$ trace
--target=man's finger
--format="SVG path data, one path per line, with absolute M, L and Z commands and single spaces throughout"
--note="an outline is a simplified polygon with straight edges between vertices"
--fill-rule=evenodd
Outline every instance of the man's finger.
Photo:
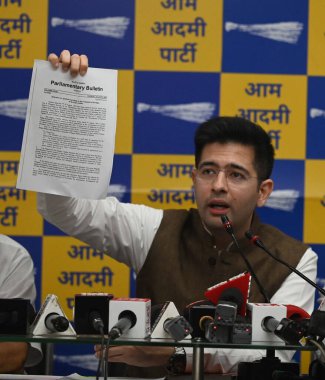
M 52 53 L 51 52 L 48 56 L 48 60 L 52 65 L 54 67 L 58 67 L 59 65 L 59 58 L 56 54 Z
M 81 75 L 85 75 L 87 71 L 88 67 L 88 57 L 85 55 L 80 55 L 80 66 L 79 71 Z
M 72 55 L 71 56 L 70 71 L 72 75 L 76 75 L 79 74 L 80 64 L 80 56 L 78 54 L 74 54 Z
M 67 71 L 69 69 L 71 60 L 71 55 L 69 51 L 67 50 L 63 50 L 60 55 L 59 60 L 62 64 L 62 66 L 63 70 Z

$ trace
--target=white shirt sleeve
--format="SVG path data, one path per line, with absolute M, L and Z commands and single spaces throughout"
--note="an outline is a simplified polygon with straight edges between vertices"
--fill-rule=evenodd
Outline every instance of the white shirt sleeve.
M 142 205 L 138 205 L 121 203 L 115 198 L 111 197 L 101 200 L 75 199 L 56 195 L 44 194 L 38 194 L 38 209 L 45 219 L 59 228 L 68 234 L 79 239 L 104 252 L 118 261 L 122 262 L 132 268 L 138 273 L 143 265 L 155 235 L 161 222 L 163 215 L 163 210 L 156 209 Z
M 0 260 L 1 264 L 0 279 L 0 298 L 20 298 L 29 299 L 33 305 L 36 297 L 36 292 L 34 282 L 34 269 L 32 259 L 26 249 L 16 242 L 8 237 L 1 235 L 0 238 L 1 252 L 1 256 Z
M 4 235 L 0 235 L 0 262 L 1 266 L 0 277 L 0 298 L 21 298 L 30 300 L 32 305 L 34 306 L 36 296 L 36 292 L 34 280 L 34 268 L 32 260 L 26 249 L 14 240 Z M 25 363 L 25 367 L 37 365 L 42 358 L 42 352 L 39 343 L 31 343 L 29 347 L 27 359 Z
M 205 371 L 210 373 L 217 372 L 227 373 L 235 371 L 239 362 L 251 362 L 262 358 L 266 354 L 265 350 L 233 349 L 205 349 Z M 282 284 L 281 286 L 271 299 L 271 303 L 282 304 L 291 304 L 300 307 L 311 314 L 314 308 L 315 289 L 295 273 L 291 273 Z M 317 254 L 309 247 L 298 264 L 296 269 L 302 273 L 307 277 L 314 282 L 316 281 L 317 267 Z M 291 350 L 287 351 L 277 350 L 275 355 L 285 362 L 290 361 L 295 352 Z M 186 348 L 187 367 L 187 371 L 191 371 L 193 356 L 192 349 Z

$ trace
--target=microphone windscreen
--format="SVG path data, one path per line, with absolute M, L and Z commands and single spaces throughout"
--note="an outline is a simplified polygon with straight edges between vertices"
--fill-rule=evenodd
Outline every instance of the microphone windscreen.
M 310 318 L 310 316 L 308 312 L 307 312 L 303 309 L 295 305 L 288 304 L 284 305 L 287 307 L 287 318 L 295 320 Z
M 219 298 L 219 301 L 227 301 L 235 303 L 237 305 L 238 311 L 241 307 L 243 302 L 243 296 L 241 292 L 238 288 L 226 288 L 221 294 Z
M 320 337 L 325 337 L 325 325 L 324 323 L 325 311 L 318 310 L 314 310 L 312 314 L 310 319 L 309 328 L 309 333 L 315 335 L 322 336 Z
M 241 307 L 238 308 L 238 313 L 243 316 L 247 315 L 246 314 L 246 306 L 250 291 L 251 275 L 249 272 L 245 272 L 231 278 L 227 280 L 217 284 L 207 289 L 204 294 L 207 299 L 211 301 L 216 305 L 218 303 L 221 296 L 225 291 L 227 289 L 237 289 L 242 294 Z M 236 300 L 239 301 L 239 299 Z

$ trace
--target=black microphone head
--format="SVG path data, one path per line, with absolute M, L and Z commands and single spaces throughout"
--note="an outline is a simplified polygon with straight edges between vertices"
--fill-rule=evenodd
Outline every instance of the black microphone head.
M 164 321 L 163 326 L 164 330 L 176 341 L 178 341 L 182 340 L 187 336 L 193 331 L 193 329 L 189 322 L 182 316 L 176 316 L 178 317 L 169 318 Z
M 63 316 L 58 316 L 52 321 L 53 325 L 58 332 L 63 332 L 67 330 L 69 326 L 69 323 L 68 319 Z
M 274 332 L 281 322 L 271 316 L 268 316 L 264 318 L 263 319 L 261 322 L 261 326 L 264 331 L 269 332 Z
M 221 215 L 221 220 L 226 231 L 228 233 L 231 235 L 233 234 L 233 229 L 232 224 L 228 217 L 226 216 L 228 215 Z
M 308 331 L 310 334 L 322 337 L 325 337 L 325 322 L 324 324 L 325 318 L 325 311 L 318 310 L 314 310 L 312 314 L 311 315 L 308 327 Z
M 241 292 L 238 288 L 226 288 L 221 294 L 219 298 L 218 302 L 223 301 L 233 302 L 233 303 L 237 305 L 237 309 L 239 310 L 242 306 L 244 300 L 243 296 Z
M 263 249 L 264 249 L 264 246 L 258 235 L 254 235 L 252 231 L 250 230 L 249 230 L 245 232 L 245 234 L 246 238 L 252 242 L 255 245 Z
M 88 318 L 90 324 L 95 331 L 100 332 L 101 332 L 104 327 L 104 325 L 100 311 L 94 310 L 89 313 Z
M 130 328 L 134 327 L 137 321 L 137 319 L 136 315 L 133 311 L 129 310 L 124 310 L 119 314 L 118 319 L 119 320 L 123 318 L 126 318 L 130 320 L 131 324 Z

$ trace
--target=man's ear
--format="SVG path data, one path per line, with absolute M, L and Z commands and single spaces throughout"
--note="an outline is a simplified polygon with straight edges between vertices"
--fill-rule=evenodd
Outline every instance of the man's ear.
M 257 203 L 257 206 L 260 207 L 264 206 L 264 205 L 269 197 L 273 190 L 274 185 L 273 180 L 269 179 L 262 181 L 259 187 L 259 191 Z
M 191 176 L 193 184 L 195 183 L 195 181 L 197 170 L 195 167 L 193 170 L 192 168 Z

